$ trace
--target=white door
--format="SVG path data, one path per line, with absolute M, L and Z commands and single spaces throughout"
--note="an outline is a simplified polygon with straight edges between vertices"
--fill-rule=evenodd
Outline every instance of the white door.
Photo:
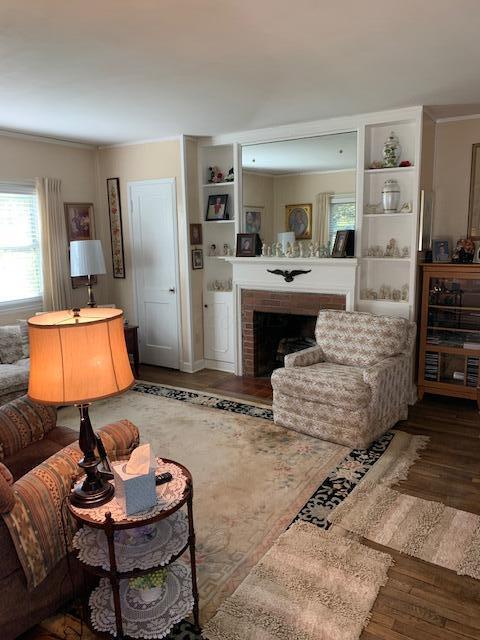
M 178 298 L 178 250 L 176 212 L 175 179 L 163 179 L 129 183 L 129 196 L 131 209 L 137 312 L 139 332 L 140 361 L 149 364 L 179 369 L 179 321 Z
M 233 302 L 232 294 L 229 292 L 213 292 L 204 294 L 204 342 L 205 358 L 219 362 L 229 363 L 233 363 L 234 359 Z

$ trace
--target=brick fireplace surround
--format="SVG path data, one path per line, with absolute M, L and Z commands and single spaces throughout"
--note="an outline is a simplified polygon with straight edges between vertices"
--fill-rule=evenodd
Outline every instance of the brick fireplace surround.
M 344 295 L 338 295 L 314 293 L 286 292 L 243 289 L 241 295 L 241 316 L 242 328 L 243 376 L 255 376 L 256 368 L 256 354 L 257 350 L 255 312 L 292 314 L 317 317 L 319 309 L 324 308 L 342 310 L 346 309 L 346 299 Z

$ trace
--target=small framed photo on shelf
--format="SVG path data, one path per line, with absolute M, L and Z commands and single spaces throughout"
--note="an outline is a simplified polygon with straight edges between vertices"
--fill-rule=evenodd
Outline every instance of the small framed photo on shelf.
M 202 225 L 198 223 L 190 223 L 190 245 L 202 245 L 203 243 L 202 229 Z
M 332 257 L 336 258 L 353 257 L 354 255 L 354 230 L 349 229 L 345 230 L 341 230 L 337 231 L 334 244 L 332 251 Z
M 195 270 L 199 269 L 203 269 L 204 264 L 203 263 L 203 251 L 204 250 L 196 248 L 198 249 L 193 249 L 191 250 L 192 256 L 192 269 Z
M 260 233 L 261 229 L 261 225 L 262 217 L 264 210 L 264 206 L 245 206 L 244 209 L 245 233 Z
M 259 235 L 256 233 L 237 233 L 236 257 L 254 257 L 261 254 L 261 241 Z
M 228 220 L 227 204 L 228 202 L 228 194 L 221 194 L 217 195 L 213 194 L 214 195 L 209 195 L 208 200 L 206 215 L 206 220 L 209 221 L 224 220 Z
M 432 256 L 433 262 L 451 262 L 450 241 L 447 239 L 434 239 L 432 245 Z

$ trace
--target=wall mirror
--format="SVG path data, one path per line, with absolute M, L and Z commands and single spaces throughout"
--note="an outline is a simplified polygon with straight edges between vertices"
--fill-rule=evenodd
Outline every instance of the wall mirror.
M 471 167 L 470 188 L 469 209 L 468 226 L 468 236 L 475 240 L 480 240 L 480 143 L 472 144 L 472 156 Z
M 241 228 L 244 232 L 259 233 L 263 242 L 277 241 L 279 232 L 293 231 L 297 241 L 314 242 L 332 248 L 337 230 L 355 229 L 356 207 L 355 195 L 357 140 L 356 132 L 344 133 L 242 146 L 242 168 L 243 206 Z

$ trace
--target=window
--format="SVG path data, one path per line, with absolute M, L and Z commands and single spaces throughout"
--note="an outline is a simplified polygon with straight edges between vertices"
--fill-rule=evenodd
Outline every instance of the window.
M 337 230 L 355 229 L 356 219 L 356 207 L 355 196 L 353 195 L 339 196 L 334 196 L 330 199 L 329 220 L 329 237 L 330 247 L 333 247 Z
M 36 190 L 33 183 L 0 183 L 0 304 L 32 301 L 42 296 L 42 278 L 39 221 Z

